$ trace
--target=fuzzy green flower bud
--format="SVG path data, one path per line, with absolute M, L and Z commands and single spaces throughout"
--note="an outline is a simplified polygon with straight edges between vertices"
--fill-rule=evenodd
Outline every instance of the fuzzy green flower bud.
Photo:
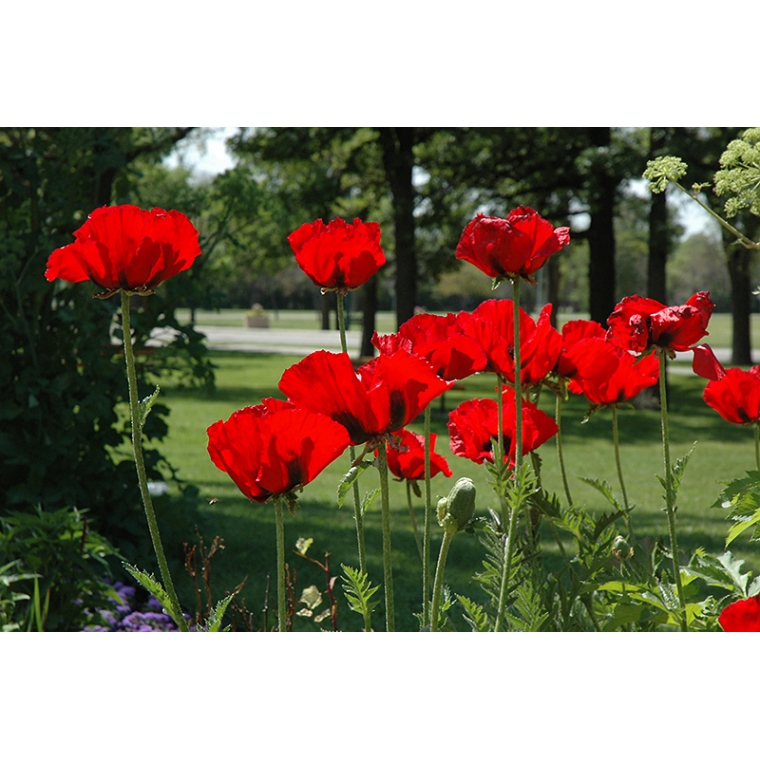
M 631 559 L 633 556 L 633 549 L 627 541 L 622 535 L 618 535 L 614 540 L 612 546 L 612 553 L 618 560 L 625 561 Z
M 439 500 L 437 507 L 437 514 L 439 525 L 448 533 L 455 533 L 464 528 L 474 513 L 475 507 L 476 488 L 472 480 L 468 478 L 460 478 L 453 486 L 448 496 Z

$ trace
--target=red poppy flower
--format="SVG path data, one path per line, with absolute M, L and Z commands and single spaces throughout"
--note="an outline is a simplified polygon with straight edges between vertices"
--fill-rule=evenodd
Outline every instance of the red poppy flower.
M 709 381 L 703 393 L 705 403 L 720 414 L 724 419 L 732 423 L 750 425 L 760 423 L 760 366 L 754 366 L 748 371 L 737 368 L 730 368 L 718 379 Z
M 514 349 L 514 303 L 508 299 L 492 299 L 482 303 L 470 314 L 462 312 L 458 316 L 463 332 L 477 340 L 485 352 L 488 361 L 485 370 L 499 373 L 510 382 L 514 382 L 515 374 Z M 521 374 L 522 387 L 539 384 L 557 364 L 563 341 L 557 330 L 551 326 L 550 320 L 552 305 L 547 303 L 536 322 L 520 308 Z
M 659 358 L 653 354 L 637 357 L 601 337 L 583 339 L 567 350 L 566 360 L 576 369 L 568 388 L 575 393 L 582 393 L 591 404 L 600 406 L 613 405 L 628 401 L 637 395 L 644 389 L 657 383 L 659 378 Z
M 667 307 L 656 300 L 635 295 L 624 298 L 616 307 L 608 319 L 608 339 L 625 349 L 640 353 L 654 347 L 664 350 L 671 355 L 675 352 L 691 350 L 698 341 L 708 334 L 706 328 L 714 307 L 708 292 L 703 291 L 695 294 L 682 306 Z
M 568 356 L 568 351 L 577 343 L 584 339 L 593 337 L 604 338 L 606 334 L 605 330 L 598 322 L 589 320 L 580 319 L 567 322 L 561 329 L 562 346 L 555 371 L 559 378 L 569 379 L 573 377 L 578 370 Z
M 460 380 L 486 368 L 487 358 L 480 344 L 473 338 L 463 333 L 456 316 L 452 314 L 441 316 L 423 313 L 413 317 L 403 324 L 395 334 L 382 336 L 375 333 L 371 342 L 383 353 L 390 355 L 401 349 L 427 360 L 439 376 L 446 380 Z
M 53 252 L 48 259 L 45 275 L 49 282 L 58 278 L 70 282 L 90 280 L 106 291 L 95 297 L 106 298 L 121 290 L 148 296 L 160 283 L 189 268 L 201 252 L 198 242 L 198 232 L 188 218 L 180 212 L 159 209 L 143 210 L 131 204 L 95 209 L 87 220 L 74 234 L 76 241 Z
M 218 468 L 229 475 L 244 495 L 257 502 L 265 502 L 273 496 L 284 494 L 309 483 L 328 465 L 343 453 L 350 443 L 344 427 L 324 416 L 275 399 L 264 399 L 261 405 L 247 407 L 233 413 L 227 421 L 218 421 L 208 428 L 208 451 L 211 459 Z
M 463 232 L 456 250 L 456 257 L 472 263 L 487 275 L 496 279 L 521 277 L 532 282 L 532 275 L 551 257 L 570 241 L 569 227 L 556 228 L 531 208 L 522 206 L 510 212 L 506 219 L 478 214 L 467 226 Z
M 404 428 L 393 436 L 399 440 L 387 443 L 387 459 L 388 467 L 395 477 L 404 480 L 422 480 L 425 476 L 425 444 L 424 437 Z M 447 477 L 452 477 L 452 472 L 445 458 L 434 451 L 436 438 L 435 434 L 431 432 L 431 463 L 430 468 L 432 477 L 442 472 Z
M 498 407 L 495 399 L 473 399 L 463 403 L 449 414 L 448 428 L 450 435 L 450 445 L 453 453 L 458 456 L 469 459 L 479 464 L 485 461 L 493 462 L 493 441 L 498 437 Z M 554 420 L 527 401 L 522 402 L 523 454 L 533 451 L 557 433 L 558 429 Z M 514 463 L 516 451 L 514 390 L 508 388 L 503 394 L 503 428 L 505 460 Z
M 706 344 L 696 346 L 693 350 L 693 358 L 692 367 L 694 372 L 700 377 L 710 380 L 719 380 L 725 375 L 726 371 L 715 355 L 710 346 Z
M 304 224 L 287 237 L 300 268 L 307 274 L 314 284 L 325 290 L 338 290 L 342 292 L 357 288 L 370 279 L 386 261 L 380 242 L 381 233 L 379 224 L 372 222 L 365 223 L 356 217 L 351 225 L 338 217 L 325 225 L 321 219 Z
M 721 613 L 719 617 L 719 622 L 725 632 L 760 632 L 760 594 L 746 599 L 739 600 L 727 606 Z
M 453 384 L 438 377 L 427 362 L 404 351 L 399 351 L 392 356 L 380 355 L 355 371 L 349 356 L 318 350 L 285 371 L 279 383 L 280 390 L 292 401 L 302 407 L 325 414 L 341 424 L 348 430 L 352 444 L 359 445 L 399 430 L 418 416 L 432 400 L 439 396 Z

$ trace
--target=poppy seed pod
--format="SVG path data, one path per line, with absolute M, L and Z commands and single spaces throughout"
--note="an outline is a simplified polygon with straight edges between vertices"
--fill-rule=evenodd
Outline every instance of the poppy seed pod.
M 448 496 L 440 499 L 437 506 L 437 514 L 439 525 L 448 533 L 453 534 L 464 528 L 474 514 L 475 506 L 476 488 L 471 478 L 460 478 L 453 486 Z

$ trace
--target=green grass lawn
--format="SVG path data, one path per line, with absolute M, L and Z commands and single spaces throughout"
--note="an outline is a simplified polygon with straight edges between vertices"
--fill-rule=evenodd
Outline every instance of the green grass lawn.
M 259 403 L 264 396 L 281 396 L 276 386 L 283 371 L 297 359 L 285 356 L 216 352 L 212 356 L 217 368 L 217 389 L 212 393 L 162 384 L 161 401 L 170 407 L 169 435 L 160 448 L 182 478 L 201 489 L 200 529 L 207 544 L 218 534 L 227 547 L 212 563 L 212 580 L 218 594 L 231 589 L 247 577 L 244 595 L 248 608 L 256 614 L 263 608 L 268 575 L 276 568 L 274 511 L 271 505 L 253 504 L 242 496 L 229 478 L 211 463 L 206 450 L 206 427 L 244 406 Z M 722 551 L 728 525 L 723 511 L 709 508 L 721 491 L 720 482 L 737 477 L 755 466 L 752 430 L 726 423 L 700 400 L 704 381 L 692 375 L 672 373 L 669 379 L 671 407 L 671 454 L 674 461 L 696 445 L 684 477 L 678 504 L 679 543 L 685 555 L 701 545 L 713 553 Z M 624 409 L 619 414 L 623 466 L 630 503 L 635 504 L 633 522 L 637 537 L 667 538 L 667 527 L 662 490 L 656 476 L 663 474 L 659 411 Z M 286 514 L 286 545 L 292 548 L 300 536 L 315 539 L 309 554 L 321 560 L 328 551 L 333 572 L 340 575 L 340 563 L 358 566 L 352 506 L 336 507 L 336 484 L 349 466 L 348 453 L 304 489 L 296 515 Z M 611 433 L 611 413 L 605 409 L 581 425 L 586 409 L 584 400 L 573 396 L 563 409 L 564 450 L 574 501 L 597 513 L 611 509 L 600 494 L 579 479 L 583 477 L 607 480 L 619 492 Z M 393 552 L 398 630 L 415 630 L 421 595 L 420 564 L 408 514 L 405 486 L 392 482 Z M 496 498 L 489 489 L 486 470 L 449 452 L 445 413 L 435 401 L 432 429 L 439 435 L 436 450 L 446 455 L 455 478 L 436 477 L 433 482 L 433 496 L 445 495 L 457 477 L 470 476 L 478 486 L 478 514 L 497 508 Z M 460 534 L 452 543 L 445 580 L 455 592 L 483 600 L 471 576 L 482 568 L 483 549 L 475 536 Z M 365 517 L 370 576 L 377 585 L 382 579 L 379 503 L 374 504 Z M 482 375 L 469 378 L 443 398 L 447 412 L 466 398 L 493 394 L 493 377 Z M 563 493 L 553 439 L 540 450 L 543 484 L 548 490 Z M 298 575 L 297 588 L 312 584 L 324 588 L 323 572 L 306 561 L 291 554 L 290 566 Z M 739 539 L 731 549 L 747 561 L 747 568 L 760 569 L 760 555 L 745 539 Z M 360 629 L 360 620 L 341 600 L 339 621 L 342 629 Z M 379 487 L 376 470 L 370 469 L 360 479 L 362 492 Z M 547 413 L 554 414 L 554 400 L 545 392 L 541 405 Z M 190 582 L 179 578 L 180 593 L 189 599 Z M 273 577 L 269 604 L 274 607 L 275 586 Z M 422 521 L 421 502 L 416 501 L 418 523 Z M 436 525 L 435 557 L 441 534 Z M 548 536 L 544 548 L 551 554 L 553 548 Z M 383 627 L 380 615 L 375 627 Z

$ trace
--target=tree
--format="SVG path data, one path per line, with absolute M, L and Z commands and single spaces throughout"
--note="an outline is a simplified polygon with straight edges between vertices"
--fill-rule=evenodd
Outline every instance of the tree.
M 140 159 L 158 160 L 189 132 L 187 128 L 147 129 L 58 129 L 28 128 L 0 130 L 0 310 L 3 322 L 0 340 L 0 455 L 1 511 L 28 510 L 40 504 L 45 510 L 72 505 L 87 510 L 98 519 L 98 530 L 114 540 L 138 541 L 144 534 L 133 464 L 114 455 L 130 434 L 115 408 L 127 396 L 123 364 L 111 340 L 117 305 L 109 301 L 92 300 L 92 287 L 47 282 L 44 277 L 46 259 L 54 249 L 73 241 L 72 235 L 93 208 L 113 201 L 117 189 L 129 186 L 129 168 Z M 143 310 L 134 316 L 145 337 L 154 325 L 171 322 L 171 311 L 161 292 L 142 301 Z M 145 425 L 145 435 L 155 443 L 166 434 L 166 407 L 156 404 Z M 141 390 L 146 392 L 147 361 L 159 360 L 160 353 L 143 354 Z M 160 455 L 155 449 L 148 453 L 147 464 L 156 478 Z

